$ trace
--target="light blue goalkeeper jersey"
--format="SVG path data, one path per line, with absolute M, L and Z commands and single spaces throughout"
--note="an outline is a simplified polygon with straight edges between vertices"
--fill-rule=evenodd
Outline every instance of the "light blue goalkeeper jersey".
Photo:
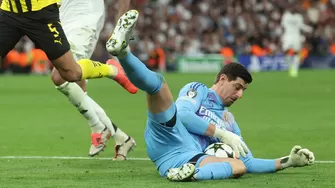
M 225 129 L 234 133 L 241 136 L 240 130 L 232 115 L 223 104 L 222 101 L 216 92 L 205 85 L 197 82 L 193 82 L 186 85 L 180 90 L 178 98 L 176 102 L 177 109 L 180 116 L 181 121 L 197 142 L 199 143 L 203 150 L 210 144 L 216 142 L 220 142 L 216 137 L 203 136 L 210 122 L 220 129 Z

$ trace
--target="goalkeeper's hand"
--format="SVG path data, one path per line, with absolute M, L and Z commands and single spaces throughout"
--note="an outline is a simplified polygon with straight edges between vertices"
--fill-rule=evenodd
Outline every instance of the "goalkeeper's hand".
M 232 132 L 222 129 L 216 128 L 213 136 L 218 138 L 221 141 L 226 144 L 232 147 L 236 157 L 238 158 L 240 157 L 240 153 L 243 157 L 246 157 L 246 155 L 249 151 L 246 145 L 243 141 L 240 136 L 237 135 Z
M 302 167 L 306 166 L 311 165 L 314 163 L 315 159 L 313 152 L 305 148 L 303 148 L 300 146 L 294 146 L 291 151 L 290 155 L 285 157 L 281 158 L 281 162 L 282 168 L 295 167 Z

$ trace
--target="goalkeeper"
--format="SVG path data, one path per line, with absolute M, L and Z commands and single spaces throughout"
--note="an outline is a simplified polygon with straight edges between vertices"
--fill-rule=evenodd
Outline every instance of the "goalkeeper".
M 237 178 L 245 174 L 246 168 L 241 160 L 229 158 L 221 158 L 204 154 L 200 146 L 182 124 L 169 88 L 162 75 L 151 71 L 137 58 L 132 54 L 129 48 L 128 43 L 131 36 L 131 32 L 135 25 L 139 14 L 136 10 L 130 10 L 120 17 L 118 22 L 111 37 L 107 42 L 106 46 L 109 53 L 118 57 L 122 66 L 128 77 L 135 86 L 146 92 L 147 110 L 148 118 L 145 133 L 146 148 L 150 159 L 154 162 L 161 176 L 164 176 L 173 181 L 188 181 L 194 179 L 199 180 L 224 179 L 233 177 Z M 236 139 L 237 144 L 242 142 L 239 136 L 229 138 Z M 234 134 L 227 131 L 227 137 Z
M 314 161 L 314 154 L 310 151 L 299 146 L 294 146 L 288 156 L 271 160 L 254 158 L 244 143 L 239 141 L 236 137 L 242 139 L 240 130 L 232 114 L 225 108 L 232 105 L 237 99 L 241 98 L 244 91 L 252 81 L 250 74 L 245 70 L 241 64 L 236 63 L 232 63 L 223 67 L 217 75 L 213 86 L 209 89 L 203 84 L 195 82 L 190 83 L 183 87 L 180 92 L 176 104 L 181 122 L 192 135 L 196 141 L 200 144 L 203 150 L 212 143 L 219 142 L 223 142 L 231 146 L 236 154 L 236 156 L 242 160 L 247 168 L 247 173 L 267 173 L 274 172 L 291 167 L 301 167 L 311 165 Z M 235 133 L 234 136 L 226 133 L 231 132 Z M 240 157 L 240 152 L 242 156 Z

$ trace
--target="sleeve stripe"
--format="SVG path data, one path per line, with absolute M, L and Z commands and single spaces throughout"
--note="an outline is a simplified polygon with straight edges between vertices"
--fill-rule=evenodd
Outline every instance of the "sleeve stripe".
M 199 85 L 199 83 L 194 83 L 189 87 L 191 88 L 195 90 L 196 90 L 197 85 Z
M 196 90 L 200 87 L 206 86 L 203 84 L 199 84 L 198 86 L 197 84 Z
M 196 90 L 200 87 L 204 87 L 205 85 L 197 82 L 197 83 L 192 84 L 190 87 L 191 88 L 195 90 Z

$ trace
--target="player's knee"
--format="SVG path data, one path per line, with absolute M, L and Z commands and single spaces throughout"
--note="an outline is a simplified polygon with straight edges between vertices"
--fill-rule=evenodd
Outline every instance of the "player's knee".
M 63 68 L 58 69 L 58 71 L 60 75 L 65 81 L 72 82 L 80 81 L 81 79 L 81 75 L 82 73 L 80 67 L 78 66 L 80 68 L 68 69 L 61 69 Z
M 78 80 L 77 76 L 73 75 L 71 75 L 70 71 L 63 71 L 63 72 L 56 69 L 53 69 L 52 72 L 51 78 L 53 82 L 56 86 L 60 86 L 61 85 L 67 81 L 71 82 L 76 81 Z M 64 74 L 61 74 L 62 73 Z
M 247 170 L 245 165 L 244 164 L 241 160 L 233 160 L 235 161 L 231 161 L 230 163 L 232 167 L 233 174 L 231 175 L 235 178 L 238 178 L 244 175 L 245 173 L 246 175 Z
M 76 82 L 83 90 L 84 91 L 86 92 L 87 90 L 86 86 L 87 80 L 81 80 Z
M 165 80 L 162 74 L 158 73 L 155 73 L 158 81 L 156 84 L 156 87 L 150 92 L 152 93 L 148 93 L 152 95 L 158 92 L 162 88 L 165 81 Z
M 65 80 L 60 76 L 59 72 L 55 69 L 52 70 L 51 78 L 53 82 L 56 86 L 59 86 L 65 82 Z

